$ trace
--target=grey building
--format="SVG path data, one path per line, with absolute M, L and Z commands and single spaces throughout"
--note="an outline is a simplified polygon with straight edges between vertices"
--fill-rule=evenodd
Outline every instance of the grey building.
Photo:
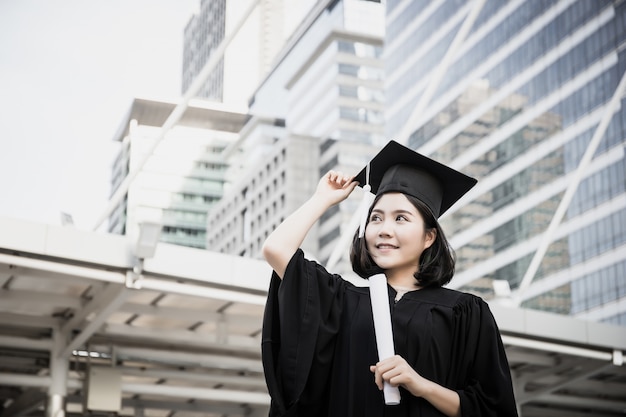
M 217 59 L 212 71 L 197 95 L 200 97 L 233 105 L 245 106 L 254 90 L 272 67 L 277 54 L 313 4 L 315 0 L 300 0 L 296 2 L 288 0 L 257 0 L 251 1 L 229 0 L 201 0 L 199 10 L 190 20 L 184 30 L 182 77 L 182 93 L 186 92 L 207 63 L 212 59 Z M 228 47 L 220 50 L 222 42 Z
M 245 170 L 241 170 L 241 175 L 235 175 L 224 197 L 210 210 L 207 226 L 207 250 L 250 257 L 259 257 L 262 244 L 271 231 L 313 193 L 316 184 L 319 161 L 319 146 L 317 137 L 292 136 L 278 141 L 255 161 L 247 159 Z M 303 249 L 313 253 L 317 252 L 318 246 L 315 239 L 308 239 L 303 245 Z
M 401 139 L 411 147 L 480 179 L 477 187 L 441 220 L 458 255 L 458 271 L 451 285 L 492 297 L 503 282 L 509 284 L 513 304 L 626 325 L 626 179 L 624 158 L 626 107 L 618 85 L 626 70 L 626 3 L 619 1 L 564 0 L 560 1 L 530 0 L 444 1 L 387 1 L 385 56 L 386 80 L 386 136 Z M 601 122 L 609 122 L 605 131 Z
M 224 38 L 226 27 L 226 0 L 201 0 L 199 12 L 193 16 L 187 24 L 184 31 L 184 40 L 182 74 L 182 93 L 186 92 L 209 59 L 212 53 L 214 53 Z M 216 67 L 198 94 L 201 97 L 221 101 L 223 90 L 223 58 Z

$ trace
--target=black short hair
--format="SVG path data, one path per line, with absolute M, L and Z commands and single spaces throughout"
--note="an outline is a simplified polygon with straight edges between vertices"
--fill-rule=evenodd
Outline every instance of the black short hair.
M 424 220 L 424 227 L 426 232 L 435 230 L 436 238 L 432 245 L 423 251 L 419 261 L 419 270 L 413 275 L 421 287 L 438 286 L 444 286 L 451 280 L 454 274 L 456 257 L 439 223 L 428 207 L 417 198 L 404 194 L 407 198 L 416 208 Z M 373 275 L 385 272 L 373 260 L 368 252 L 364 237 L 360 239 L 356 230 L 350 252 L 350 260 L 354 272 L 363 278 L 368 278 Z M 377 196 L 369 209 L 368 216 L 368 224 L 371 211 L 383 194 Z

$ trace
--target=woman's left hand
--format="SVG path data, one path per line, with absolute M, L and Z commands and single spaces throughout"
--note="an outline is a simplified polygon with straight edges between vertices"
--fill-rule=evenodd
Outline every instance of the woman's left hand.
M 401 386 L 415 396 L 419 397 L 423 397 L 428 386 L 429 381 L 421 376 L 407 363 L 405 359 L 398 355 L 396 355 L 377 363 L 376 365 L 370 366 L 370 371 L 374 373 L 375 377 L 375 382 L 379 389 L 383 390 L 383 381 L 386 381 L 393 386 Z

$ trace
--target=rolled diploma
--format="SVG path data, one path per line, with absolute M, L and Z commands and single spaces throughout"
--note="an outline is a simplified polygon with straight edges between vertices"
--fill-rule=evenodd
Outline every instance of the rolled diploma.
M 383 360 L 393 356 L 395 353 L 393 337 L 386 276 L 383 274 L 377 274 L 369 278 L 370 295 L 379 360 Z M 396 405 L 400 403 L 400 393 L 398 387 L 394 387 L 385 381 L 383 388 L 385 403 L 388 405 Z

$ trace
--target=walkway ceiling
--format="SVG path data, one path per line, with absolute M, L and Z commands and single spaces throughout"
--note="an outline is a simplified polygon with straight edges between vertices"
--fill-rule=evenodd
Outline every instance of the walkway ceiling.
M 43 416 L 49 394 L 58 388 L 58 364 L 67 359 L 66 404 L 67 415 L 101 414 L 109 412 L 98 403 L 116 398 L 104 388 L 118 386 L 119 415 L 152 417 L 171 416 L 265 416 L 269 406 L 260 359 L 260 335 L 265 296 L 271 271 L 264 262 L 165 244 L 158 245 L 154 258 L 145 260 L 142 271 L 133 257 L 128 238 L 9 219 L 0 219 L 0 344 L 0 417 Z M 626 414 L 626 369 L 621 362 L 626 346 L 626 331 L 622 328 L 529 310 L 511 308 L 493 303 L 492 309 L 501 329 L 515 383 L 517 397 L 523 417 L 536 416 L 617 416 Z

